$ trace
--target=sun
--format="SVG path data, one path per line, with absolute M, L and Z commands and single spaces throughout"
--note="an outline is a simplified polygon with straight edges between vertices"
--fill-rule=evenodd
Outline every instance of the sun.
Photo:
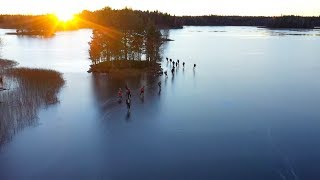
M 59 21 L 64 22 L 72 21 L 74 19 L 74 15 L 73 13 L 63 12 L 56 12 L 55 14 L 57 17 Z

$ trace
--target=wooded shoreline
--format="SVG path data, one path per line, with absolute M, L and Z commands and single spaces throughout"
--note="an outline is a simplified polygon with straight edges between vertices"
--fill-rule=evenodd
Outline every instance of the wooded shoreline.
M 141 18 L 144 23 L 151 22 L 159 29 L 172 29 L 183 28 L 183 26 L 262 26 L 272 28 L 295 28 L 312 29 L 315 27 L 320 27 L 320 16 L 296 16 L 292 15 L 280 16 L 230 16 L 214 15 L 192 16 L 177 16 L 157 11 L 146 11 L 134 10 L 127 8 L 118 10 L 107 7 L 103 8 L 103 9 L 92 11 L 85 10 L 75 16 L 78 20 L 74 25 L 66 27 L 62 25 L 58 25 L 57 30 L 91 28 L 95 29 L 97 25 L 109 25 L 113 26 L 117 24 L 117 21 L 123 21 L 127 20 L 127 23 L 130 24 L 130 17 L 137 16 Z M 46 15 L 0 15 L 0 28 L 23 29 L 29 29 L 27 28 L 36 29 L 43 28 L 50 29 L 54 23 L 49 24 L 55 19 L 52 14 Z
M 90 73 L 103 73 L 115 75 L 129 76 L 137 74 L 143 72 L 149 73 L 154 75 L 161 74 L 162 74 L 162 69 L 160 63 L 158 63 L 154 61 L 143 61 L 123 60 L 115 60 L 113 61 L 105 61 L 97 64 L 91 65 L 90 64 L 90 69 L 87 71 Z

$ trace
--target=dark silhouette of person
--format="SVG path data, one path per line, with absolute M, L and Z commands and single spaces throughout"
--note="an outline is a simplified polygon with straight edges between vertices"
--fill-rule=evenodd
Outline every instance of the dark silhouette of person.
M 158 82 L 159 90 L 160 92 L 161 90 L 161 81 Z
M 122 97 L 123 95 L 122 90 L 123 89 L 119 88 L 118 93 L 118 103 L 121 103 L 122 101 Z
M 183 62 L 183 68 L 185 66 L 185 62 Z
M 196 66 L 196 64 L 194 64 L 194 69 Z
M 122 90 L 123 89 L 119 88 L 118 93 L 118 98 L 121 99 L 122 99 Z
M 0 88 L 3 89 L 3 78 L 0 74 Z
M 128 99 L 132 98 L 131 97 L 131 91 L 128 87 L 126 93 Z
M 140 90 L 140 97 L 141 95 L 144 96 L 144 87 L 146 86 L 142 86 L 142 88 Z
M 176 66 L 178 66 L 178 62 L 176 62 Z
M 179 58 L 177 61 L 179 65 Z
M 131 105 L 131 100 L 128 98 L 126 101 L 126 103 L 128 111 L 130 111 Z
M 172 62 L 172 59 L 170 59 L 170 62 Z

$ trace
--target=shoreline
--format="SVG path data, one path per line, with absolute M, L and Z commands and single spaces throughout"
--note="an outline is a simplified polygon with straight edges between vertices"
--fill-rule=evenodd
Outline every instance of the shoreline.
M 55 33 L 50 34 L 44 33 L 27 32 L 20 33 L 14 32 L 13 32 L 8 32 L 4 34 L 8 35 L 12 35 L 23 36 L 41 36 L 50 37 L 55 36 Z
M 107 61 L 98 63 L 94 65 L 90 65 L 90 69 L 86 72 L 91 73 L 103 73 L 111 75 L 121 76 L 125 77 L 126 76 L 130 76 L 137 75 L 143 73 L 149 73 L 155 75 L 159 75 L 163 74 L 163 70 L 160 63 L 152 61 L 143 61 L 123 60 L 115 60 L 113 61 Z

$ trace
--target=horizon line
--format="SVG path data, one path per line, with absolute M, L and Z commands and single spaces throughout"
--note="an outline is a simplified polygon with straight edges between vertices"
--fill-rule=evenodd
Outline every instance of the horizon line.
M 179 15 L 175 14 L 158 10 L 147 10 L 135 9 L 131 7 L 126 6 L 122 8 L 113 8 L 109 6 L 106 6 L 101 8 L 92 10 L 86 9 L 81 10 L 77 12 L 73 13 L 75 15 L 80 14 L 84 11 L 88 11 L 92 12 L 101 10 L 105 8 L 109 8 L 112 10 L 120 10 L 129 9 L 134 11 L 138 11 L 147 12 L 147 11 L 152 12 L 157 12 L 170 15 L 171 16 L 183 17 L 184 16 L 194 17 L 209 16 L 229 16 L 250 17 L 272 17 L 291 16 L 310 17 L 320 17 L 320 12 L 319 15 L 311 15 L 291 14 L 285 14 L 287 13 L 281 14 L 282 13 L 275 15 L 243 15 L 237 14 L 239 15 L 232 14 L 234 15 L 228 14 L 223 14 L 225 15 L 219 14 L 202 14 L 196 15 L 192 14 L 186 15 L 187 14 Z M 55 12 L 44 12 L 42 13 L 1 13 L 0 15 L 14 15 L 33 16 L 39 16 L 44 15 L 55 14 Z

